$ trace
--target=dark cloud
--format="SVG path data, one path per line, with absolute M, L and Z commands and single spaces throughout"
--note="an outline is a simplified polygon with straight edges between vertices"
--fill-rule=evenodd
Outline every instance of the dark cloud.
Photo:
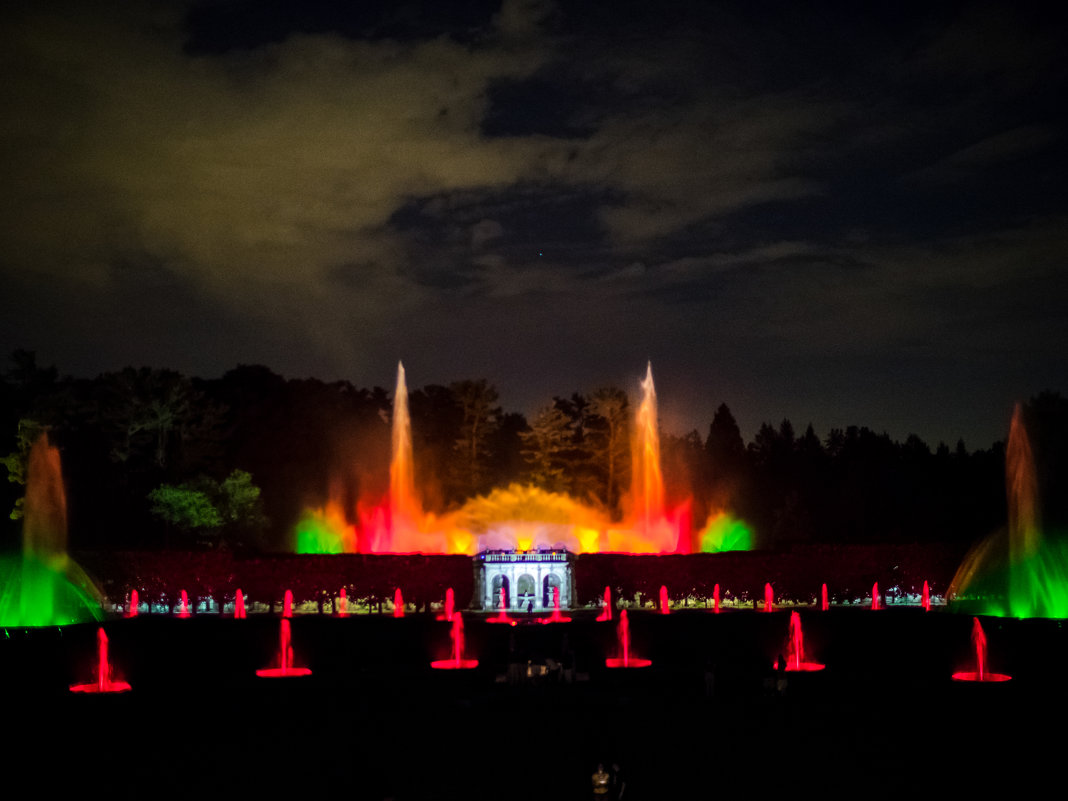
M 827 426 L 859 423 L 981 445 L 1001 434 L 1012 401 L 1063 381 L 1065 225 L 1065 29 L 1059 12 L 997 4 L 895 4 L 882 10 L 844 2 L 783 4 L 775 9 L 743 2 L 372 2 L 351 4 L 273 1 L 178 4 L 41 3 L 0 10 L 1 101 L 8 112 L 0 123 L 2 338 L 76 373 L 150 362 L 204 374 L 258 361 L 287 373 L 383 384 L 401 357 L 416 385 L 482 375 L 498 384 L 507 405 L 531 412 L 553 395 L 615 382 L 632 388 L 651 357 L 668 427 L 705 427 L 719 402 L 728 401 L 749 435 L 764 418 Z

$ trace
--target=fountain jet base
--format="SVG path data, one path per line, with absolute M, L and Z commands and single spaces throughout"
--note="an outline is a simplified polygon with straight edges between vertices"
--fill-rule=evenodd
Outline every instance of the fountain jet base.
M 963 671 L 952 674 L 952 680 L 966 682 L 1005 682 L 1011 680 L 1011 676 L 1007 674 L 986 672 L 982 673 L 971 671 Z
M 472 669 L 478 666 L 478 660 L 474 659 L 462 659 L 458 660 L 450 658 L 451 659 L 435 660 L 431 662 L 432 669 Z
M 642 668 L 651 666 L 652 661 L 648 659 L 638 658 L 630 657 L 632 658 L 609 658 L 605 660 L 606 667 L 611 668 Z

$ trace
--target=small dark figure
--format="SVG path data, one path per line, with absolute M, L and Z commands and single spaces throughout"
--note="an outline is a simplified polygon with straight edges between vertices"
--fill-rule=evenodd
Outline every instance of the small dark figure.
M 626 785 L 622 775 L 621 769 L 618 763 L 613 763 L 611 770 L 610 786 L 611 788 L 611 796 L 614 801 L 622 801 Z
M 717 666 L 713 660 L 710 658 L 705 662 L 704 672 L 705 698 L 713 698 L 715 695 L 715 689 Z
M 780 653 L 776 661 L 775 668 L 776 672 L 775 681 L 775 688 L 778 695 L 781 696 L 785 695 L 787 687 L 787 680 L 786 671 L 787 663 L 785 657 Z
M 529 602 L 528 600 L 527 611 L 528 615 L 532 614 L 533 610 L 533 602 L 531 599 Z

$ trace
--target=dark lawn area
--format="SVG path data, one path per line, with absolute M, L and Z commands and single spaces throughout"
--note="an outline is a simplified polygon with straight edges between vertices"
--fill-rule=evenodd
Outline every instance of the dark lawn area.
M 449 655 L 449 624 L 419 615 L 404 618 L 299 616 L 291 623 L 296 662 L 315 671 L 308 679 L 258 680 L 254 671 L 277 661 L 279 619 L 265 616 L 241 621 L 205 615 L 186 620 L 158 616 L 106 622 L 114 671 L 133 685 L 131 694 L 76 697 L 65 688 L 94 674 L 96 625 L 9 631 L 0 640 L 0 701 L 9 742 L 2 750 L 9 797 L 23 777 L 42 798 L 70 792 L 88 798 L 584 799 L 591 797 L 591 775 L 598 762 L 621 765 L 628 799 L 723 798 L 958 798 L 990 791 L 1005 779 L 1022 795 L 1063 773 L 1068 631 L 1060 621 L 982 619 L 990 645 L 989 669 L 1013 674 L 1009 684 L 965 685 L 950 681 L 953 671 L 974 668 L 970 616 L 911 608 L 874 611 L 858 609 L 802 610 L 807 656 L 828 666 L 821 674 L 789 675 L 783 695 L 768 687 L 772 661 L 786 646 L 790 613 L 681 611 L 666 617 L 648 612 L 631 613 L 633 654 L 653 659 L 652 668 L 608 671 L 602 660 L 616 651 L 616 623 L 594 623 L 594 613 L 577 613 L 570 624 L 487 625 L 483 615 L 466 615 L 467 655 L 481 660 L 473 671 L 433 671 L 428 662 Z M 575 682 L 526 677 L 526 665 L 565 660 L 573 652 Z M 521 665 L 522 681 L 507 683 L 509 662 Z

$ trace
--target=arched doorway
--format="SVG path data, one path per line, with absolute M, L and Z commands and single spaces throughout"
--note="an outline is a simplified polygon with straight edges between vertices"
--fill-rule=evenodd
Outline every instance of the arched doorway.
M 516 590 L 519 608 L 525 608 L 535 600 L 535 596 L 536 586 L 534 578 L 528 574 L 524 574 L 518 577 Z
M 554 588 L 561 589 L 561 583 L 559 577 L 555 574 L 550 573 L 544 577 L 543 581 L 542 602 L 542 606 L 546 608 L 553 608 L 553 592 Z M 561 606 L 563 606 L 564 600 L 562 596 L 562 588 L 561 590 Z
M 491 590 L 492 604 L 491 608 L 495 609 L 499 607 L 501 590 L 503 589 L 505 594 L 505 602 L 506 608 L 512 608 L 512 602 L 508 577 L 504 575 L 498 575 L 493 578 Z

